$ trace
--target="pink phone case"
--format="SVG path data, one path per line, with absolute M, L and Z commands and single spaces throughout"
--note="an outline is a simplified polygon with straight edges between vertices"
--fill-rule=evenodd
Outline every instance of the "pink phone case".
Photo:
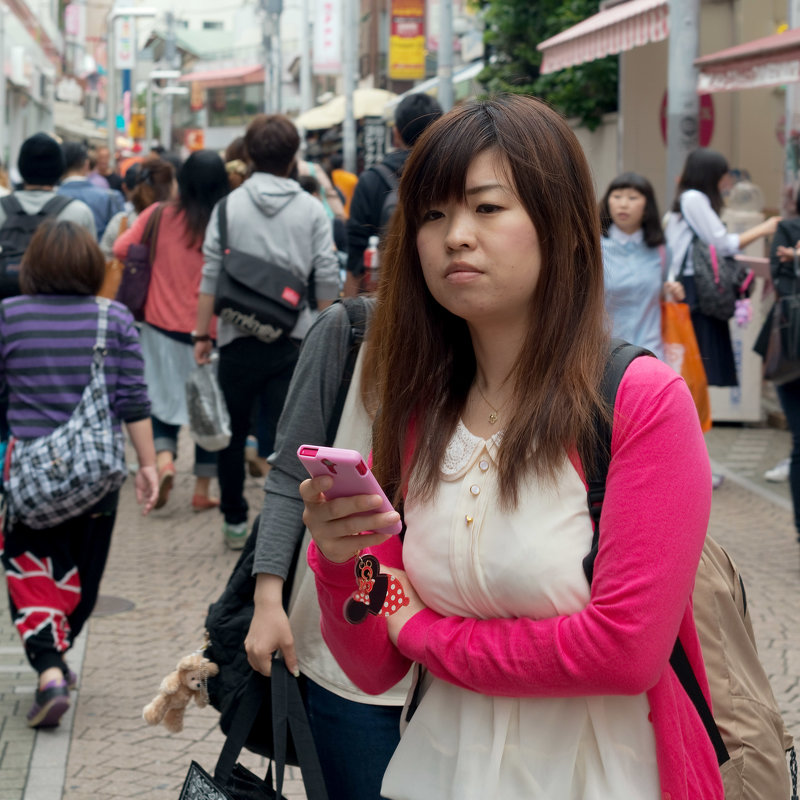
M 385 494 L 359 452 L 354 450 L 307 445 L 301 445 L 296 453 L 311 476 L 330 475 L 334 478 L 334 484 L 325 494 L 328 499 L 367 494 L 379 494 L 383 501 L 377 510 L 364 513 L 387 512 L 394 510 Z M 402 531 L 402 524 L 399 520 L 395 525 L 379 529 L 374 532 L 395 535 Z

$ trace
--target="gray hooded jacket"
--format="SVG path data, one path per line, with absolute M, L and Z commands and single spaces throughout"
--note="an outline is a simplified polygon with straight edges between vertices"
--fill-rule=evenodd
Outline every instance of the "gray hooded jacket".
M 302 189 L 296 181 L 261 172 L 254 174 L 228 196 L 226 208 L 228 228 L 227 235 L 229 245 L 244 252 L 263 258 L 291 271 L 308 282 L 312 274 L 318 301 L 335 300 L 339 294 L 339 265 L 333 249 L 331 224 L 320 202 Z M 222 258 L 219 231 L 218 207 L 214 208 L 206 232 L 203 248 L 204 260 L 200 293 L 215 294 Z M 248 333 L 220 319 L 217 339 L 218 345 L 223 346 Z M 311 311 L 306 307 L 300 313 L 297 324 L 290 334 L 293 338 L 302 339 L 313 321 Z

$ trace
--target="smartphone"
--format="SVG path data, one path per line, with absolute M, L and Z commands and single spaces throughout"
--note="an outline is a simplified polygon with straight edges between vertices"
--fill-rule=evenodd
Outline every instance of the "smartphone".
M 393 507 L 379 484 L 358 451 L 346 449 L 308 445 L 301 445 L 296 453 L 312 478 L 329 474 L 334 480 L 334 484 L 325 494 L 328 499 L 367 494 L 377 494 L 383 499 L 380 507 L 371 511 L 363 512 L 362 515 L 393 511 Z M 399 521 L 393 525 L 375 530 L 375 533 L 396 535 L 402 531 L 402 522 Z

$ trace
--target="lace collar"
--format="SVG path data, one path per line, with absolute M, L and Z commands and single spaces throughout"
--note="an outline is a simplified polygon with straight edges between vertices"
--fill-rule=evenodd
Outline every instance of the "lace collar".
M 457 427 L 446 449 L 440 472 L 446 479 L 455 479 L 465 474 L 479 455 L 485 450 L 494 461 L 497 451 L 502 440 L 503 431 L 499 431 L 487 440 L 473 434 L 468 430 L 460 419 Z

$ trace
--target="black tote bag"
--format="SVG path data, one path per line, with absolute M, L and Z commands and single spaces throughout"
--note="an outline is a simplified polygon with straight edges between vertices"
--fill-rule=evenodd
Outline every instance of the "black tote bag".
M 239 705 L 212 777 L 196 761 L 192 760 L 178 800 L 285 800 L 282 793 L 286 763 L 286 743 L 290 732 L 297 749 L 307 800 L 327 800 L 327 793 L 303 702 L 297 682 L 290 674 L 279 654 L 274 654 L 271 680 L 256 672 L 252 673 L 244 697 Z M 273 738 L 275 743 L 275 781 L 273 786 L 272 764 L 263 780 L 238 763 L 237 759 L 258 717 L 263 701 L 271 697 Z

